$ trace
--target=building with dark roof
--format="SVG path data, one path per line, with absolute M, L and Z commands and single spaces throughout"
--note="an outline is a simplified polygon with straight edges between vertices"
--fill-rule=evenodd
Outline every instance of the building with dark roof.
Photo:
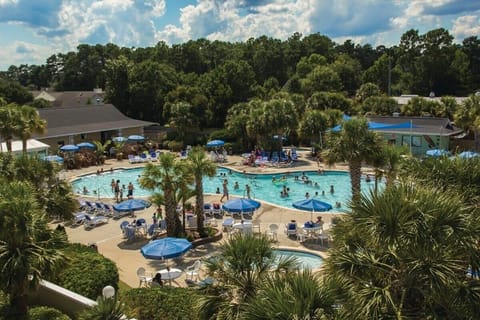
M 91 104 L 85 105 L 63 107 L 38 109 L 40 117 L 48 122 L 45 134 L 35 136 L 36 139 L 41 141 L 50 145 L 52 150 L 56 150 L 59 145 L 68 144 L 75 144 L 86 141 L 99 141 L 104 142 L 109 139 L 116 136 L 144 135 L 144 128 L 156 123 L 132 119 L 122 114 L 117 108 L 110 104 Z
M 73 107 L 87 105 L 97 105 L 104 104 L 104 93 L 101 88 L 97 88 L 92 91 L 67 91 L 61 92 L 45 90 L 39 91 L 32 91 L 32 95 L 34 96 L 34 99 L 43 99 L 47 101 L 54 107 Z

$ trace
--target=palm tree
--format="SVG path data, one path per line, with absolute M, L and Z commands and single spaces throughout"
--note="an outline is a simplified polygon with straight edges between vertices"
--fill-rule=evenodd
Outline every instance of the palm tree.
M 167 225 L 167 235 L 173 237 L 177 237 L 181 232 L 181 224 L 176 209 L 176 202 L 175 195 L 177 188 L 177 179 L 182 173 L 182 168 L 175 160 L 175 155 L 168 153 L 164 153 L 159 156 L 159 165 L 154 165 L 150 163 L 146 165 L 142 176 L 140 179 L 140 185 L 144 188 L 154 191 L 162 191 L 165 208 L 165 217 Z
M 24 105 L 19 107 L 19 111 L 20 119 L 19 124 L 17 128 L 16 136 L 20 137 L 22 141 L 22 149 L 24 154 L 28 153 L 27 152 L 27 140 L 31 138 L 33 133 L 43 134 L 46 129 L 46 121 L 40 118 L 38 111 L 34 108 L 30 106 Z
M 325 271 L 328 278 L 336 280 L 339 287 L 337 300 L 339 305 L 341 318 L 356 319 L 424 319 L 428 318 L 457 319 L 470 319 L 480 308 L 479 281 L 465 277 L 466 271 L 469 266 L 475 271 L 480 269 L 480 249 L 478 245 L 478 235 L 480 231 L 479 209 L 466 206 L 461 196 L 412 183 L 400 183 L 389 187 L 382 193 L 373 193 L 361 196 L 360 200 L 351 204 L 351 211 L 334 229 L 334 247 L 326 261 Z
M 106 148 L 111 144 L 111 140 L 107 140 L 105 143 L 99 142 L 101 141 L 93 141 L 93 143 L 95 146 L 95 152 L 94 152 L 97 159 L 97 163 L 102 164 L 106 163 L 105 162 L 106 156 L 105 157 Z
M 343 122 L 341 131 L 337 134 L 332 132 L 328 138 L 328 147 L 323 156 L 330 165 L 339 161 L 348 162 L 351 181 L 352 201 L 356 201 L 360 198 L 361 192 L 361 170 L 363 161 L 370 162 L 378 155 L 381 144 L 381 141 L 375 132 L 369 130 L 368 123 L 366 118 L 354 118 Z
M 42 209 L 37 202 L 34 189 L 27 182 L 9 182 L 1 181 L 0 186 L 0 227 L 1 231 L 0 236 L 0 282 L 2 290 L 9 295 L 10 305 L 18 313 L 20 318 L 27 314 L 27 289 L 36 287 L 42 278 L 47 278 L 53 275 L 66 259 L 61 248 L 66 244 L 66 237 L 64 233 L 56 232 L 49 228 Z
M 323 280 L 318 273 L 314 274 L 307 269 L 297 273 L 291 273 L 287 275 L 278 273 L 267 277 L 259 286 L 256 297 L 247 305 L 242 319 L 260 320 L 279 319 L 289 320 L 290 319 L 332 319 L 335 313 L 333 292 Z
M 183 167 L 183 172 L 177 181 L 177 192 L 175 196 L 176 198 L 176 204 L 181 203 L 182 211 L 182 220 L 183 232 L 186 233 L 186 217 L 187 201 L 192 197 L 196 195 L 196 191 L 190 187 L 193 182 L 194 178 L 189 166 L 185 164 Z M 184 164 L 182 161 L 181 164 Z M 198 224 L 198 219 L 197 222 Z
M 206 262 L 208 275 L 215 278 L 216 284 L 205 289 L 205 294 L 200 297 L 195 306 L 202 319 L 238 319 L 250 303 L 254 301 L 260 284 L 269 274 L 286 273 L 297 270 L 297 264 L 295 258 L 287 258 L 276 262 L 270 240 L 264 236 L 256 236 L 248 234 L 239 234 L 233 238 L 229 240 L 221 247 L 219 256 Z
M 203 176 L 206 175 L 209 177 L 213 177 L 216 172 L 216 165 L 212 161 L 207 158 L 205 154 L 205 150 L 201 147 L 194 147 L 188 155 L 188 165 L 194 177 L 195 183 L 195 194 L 196 200 L 195 207 L 195 211 L 197 219 L 197 226 L 200 237 L 206 236 L 204 228 L 204 215 L 203 208 L 204 210 L 203 187 Z
M 13 104 L 8 104 L 4 106 L 0 107 L 0 134 L 2 138 L 6 143 L 8 153 L 11 153 L 12 149 L 12 141 L 15 135 L 18 131 L 18 127 L 20 126 L 20 119 L 19 110 L 17 105 L 12 103 Z
M 404 162 L 404 158 L 408 153 L 408 149 L 404 146 L 400 147 L 393 145 L 389 144 L 385 144 L 382 148 L 381 152 L 384 160 L 383 165 L 383 169 L 384 169 L 387 181 L 386 182 L 386 187 L 392 186 L 394 182 L 397 178 L 401 166 Z

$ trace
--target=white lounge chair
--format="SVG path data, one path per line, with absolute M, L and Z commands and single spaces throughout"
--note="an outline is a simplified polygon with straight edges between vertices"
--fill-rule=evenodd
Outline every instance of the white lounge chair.
M 193 264 L 194 265 L 188 266 L 186 267 L 185 272 L 188 280 L 189 276 L 192 281 L 194 278 L 198 280 L 199 278 L 199 274 L 201 266 L 201 262 L 200 260 L 196 260 Z
M 108 223 L 108 218 L 104 216 L 92 216 L 88 214 L 85 215 L 85 220 L 84 225 L 85 229 L 88 229 L 93 228 L 99 225 Z

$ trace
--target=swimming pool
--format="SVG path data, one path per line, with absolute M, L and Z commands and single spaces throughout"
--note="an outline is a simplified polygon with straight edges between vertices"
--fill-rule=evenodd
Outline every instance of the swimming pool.
M 302 269 L 311 269 L 309 270 L 317 269 L 321 267 L 323 263 L 323 259 L 318 255 L 302 251 L 283 249 L 274 249 L 274 253 L 279 257 L 281 256 L 286 257 L 295 257 L 299 262 Z
M 331 204 L 333 207 L 338 201 L 343 206 L 339 209 L 335 208 L 334 211 L 341 211 L 351 197 L 351 189 L 349 173 L 337 171 L 326 171 L 322 174 L 312 171 L 270 174 L 254 174 L 237 172 L 224 168 L 218 168 L 216 176 L 212 178 L 207 177 L 203 179 L 205 193 L 215 195 L 217 188 L 222 192 L 222 182 L 227 178 L 230 195 L 246 196 L 245 185 L 250 185 L 252 198 L 287 208 L 293 208 L 292 202 L 303 199 L 308 191 L 310 196 Z M 115 196 L 111 188 L 111 179 L 120 180 L 120 185 L 128 185 L 131 181 L 135 187 L 134 196 L 139 197 L 149 196 L 151 192 L 140 187 L 137 180 L 143 172 L 143 168 L 116 170 L 112 172 L 105 172 L 99 175 L 93 174 L 80 177 L 72 182 L 75 193 L 81 195 L 84 187 L 90 192 L 86 195 L 106 198 Z M 366 182 L 363 178 L 362 183 L 362 193 L 374 187 L 374 182 Z M 289 189 L 287 197 L 281 197 L 280 194 L 284 187 Z M 303 173 L 313 183 L 306 183 L 300 178 Z M 334 187 L 334 192 L 330 193 L 330 186 Z M 238 182 L 238 189 L 233 188 Z M 123 194 L 126 198 L 126 189 Z

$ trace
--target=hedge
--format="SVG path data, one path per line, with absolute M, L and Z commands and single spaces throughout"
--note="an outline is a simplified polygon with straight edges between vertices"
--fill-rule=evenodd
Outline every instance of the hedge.
M 139 320 L 163 320 L 167 319 L 172 320 L 196 320 L 200 318 L 194 311 L 193 305 L 198 297 L 199 294 L 197 290 L 188 288 L 164 287 L 162 288 L 138 288 L 127 291 L 121 298 L 125 313 Z
M 29 320 L 71 320 L 71 318 L 60 311 L 56 309 L 48 307 L 42 306 L 38 306 L 40 307 L 34 307 L 29 309 L 28 312 Z
M 118 286 L 119 276 L 116 264 L 102 255 L 92 248 L 84 245 L 76 244 L 71 244 L 64 250 L 69 261 L 67 266 L 52 281 L 65 288 L 87 297 L 91 299 L 95 300 L 102 295 L 102 289 L 109 284 L 118 290 Z

